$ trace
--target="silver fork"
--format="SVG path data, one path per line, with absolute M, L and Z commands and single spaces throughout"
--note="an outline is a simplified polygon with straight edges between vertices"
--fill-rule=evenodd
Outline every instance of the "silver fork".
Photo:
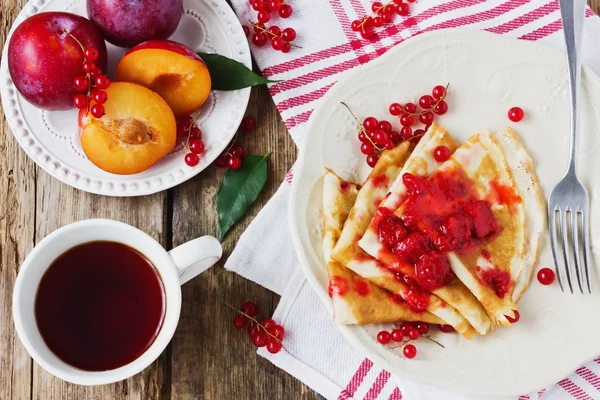
M 589 197 L 586 189 L 579 181 L 576 174 L 576 158 L 578 149 L 579 129 L 579 94 L 581 63 L 578 55 L 585 10 L 585 0 L 559 0 L 567 51 L 571 102 L 571 121 L 570 154 L 568 168 L 565 176 L 554 188 L 551 192 L 548 201 L 549 224 L 551 239 L 551 244 L 557 278 L 562 291 L 566 291 L 563 285 L 561 270 L 562 263 L 570 292 L 573 293 L 572 272 L 573 263 L 579 289 L 584 294 L 582 267 L 585 272 L 585 282 L 588 292 L 591 293 L 590 258 Z

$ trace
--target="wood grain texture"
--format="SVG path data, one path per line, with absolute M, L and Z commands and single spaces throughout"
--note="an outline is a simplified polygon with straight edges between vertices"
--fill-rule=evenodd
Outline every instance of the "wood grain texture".
M 129 223 L 142 229 L 169 249 L 201 235 L 217 235 L 217 218 L 214 201 L 224 170 L 211 167 L 190 181 L 169 191 L 141 198 L 122 199 L 101 197 L 77 191 L 52 178 L 36 166 L 23 152 L 11 134 L 3 114 L 0 116 L 0 400 L 25 399 L 57 400 L 70 399 L 212 399 L 322 399 L 319 395 L 257 355 L 245 332 L 234 329 L 231 323 L 232 313 L 222 302 L 238 305 L 249 299 L 258 303 L 259 317 L 270 317 L 278 302 L 278 295 L 223 269 L 223 262 L 184 286 L 181 320 L 173 341 L 160 358 L 141 374 L 118 384 L 95 387 L 81 387 L 64 383 L 45 372 L 32 362 L 16 335 L 12 320 L 12 291 L 20 264 L 35 244 L 50 232 L 68 223 L 88 218 L 111 218 Z M 258 121 L 256 131 L 241 135 L 240 142 L 251 155 L 273 152 L 269 160 L 269 177 L 265 189 L 248 213 L 228 234 L 223 244 L 226 256 L 232 251 L 240 235 L 276 190 L 296 158 L 296 149 L 280 119 L 266 88 L 253 89 L 248 113 Z M 6 34 L 26 0 L 0 0 L 0 46 L 4 45 Z M 600 11 L 600 0 L 589 0 L 590 5 L 596 12 Z

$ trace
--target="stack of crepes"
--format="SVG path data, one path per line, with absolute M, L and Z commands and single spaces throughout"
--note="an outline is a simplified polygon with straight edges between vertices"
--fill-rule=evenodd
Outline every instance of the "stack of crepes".
M 532 162 L 517 134 L 511 128 L 494 135 L 486 131 L 475 134 L 465 143 L 459 146 L 446 130 L 434 123 L 415 147 L 407 142 L 385 151 L 362 186 L 343 180 L 329 169 L 324 176 L 324 247 L 329 275 L 329 293 L 332 299 L 335 321 L 342 324 L 360 324 L 405 321 L 419 321 L 449 325 L 469 340 L 476 334 L 484 335 L 497 325 L 509 326 L 517 308 L 517 302 L 527 288 L 536 262 L 540 235 L 546 224 L 544 203 Z M 433 152 L 440 146 L 446 147 L 452 155 L 443 162 L 437 162 Z

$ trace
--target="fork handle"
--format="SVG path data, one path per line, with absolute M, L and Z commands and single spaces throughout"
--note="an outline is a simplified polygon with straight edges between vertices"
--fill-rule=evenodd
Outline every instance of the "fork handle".
M 580 87 L 581 65 L 579 54 L 586 3 L 585 0 L 559 0 L 561 17 L 563 24 L 563 29 L 565 38 L 568 62 L 569 77 L 571 101 L 571 122 L 570 153 L 567 174 L 576 174 L 576 157 L 578 149 L 579 135 L 579 97 Z

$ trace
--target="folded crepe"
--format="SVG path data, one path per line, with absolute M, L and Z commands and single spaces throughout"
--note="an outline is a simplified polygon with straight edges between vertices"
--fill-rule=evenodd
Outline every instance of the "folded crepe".
M 324 250 L 329 276 L 329 294 L 332 299 L 335 322 L 343 324 L 357 324 L 378 323 L 402 321 L 421 321 L 430 323 L 441 324 L 445 322 L 427 312 L 420 312 L 411 310 L 404 301 L 395 297 L 389 292 L 377 286 L 353 272 L 341 264 L 330 260 L 330 255 L 340 236 L 342 228 L 355 202 L 358 191 L 357 185 L 343 180 L 332 171 L 328 169 L 323 181 L 324 209 Z
M 410 308 L 416 311 L 428 311 L 456 329 L 460 333 L 467 338 L 471 338 L 475 331 L 468 321 L 451 306 L 437 297 L 426 292 L 414 281 L 398 274 L 364 252 L 358 245 L 358 241 L 363 235 L 378 206 L 389 191 L 391 185 L 395 181 L 409 156 L 409 142 L 404 142 L 395 148 L 384 152 L 357 195 L 356 203 L 350 212 L 342 230 L 340 237 L 331 255 L 332 260 L 336 261 L 366 279 L 398 296 L 406 302 Z
M 392 252 L 390 248 L 381 242 L 379 227 L 380 223 L 399 208 L 406 199 L 406 188 L 402 178 L 404 174 L 408 173 L 418 177 L 428 177 L 442 164 L 433 157 L 434 150 L 440 146 L 445 146 L 452 153 L 459 147 L 445 129 L 433 123 L 416 147 L 402 169 L 387 195 L 377 209 L 376 215 L 370 222 L 364 234 L 358 243 L 365 252 L 399 274 L 406 280 L 410 282 L 417 282 L 413 263 L 406 263 Z M 457 310 L 470 324 L 480 334 L 484 335 L 490 330 L 492 325 L 485 310 L 477 299 L 468 288 L 458 279 L 453 279 L 444 286 L 431 291 L 437 297 Z

